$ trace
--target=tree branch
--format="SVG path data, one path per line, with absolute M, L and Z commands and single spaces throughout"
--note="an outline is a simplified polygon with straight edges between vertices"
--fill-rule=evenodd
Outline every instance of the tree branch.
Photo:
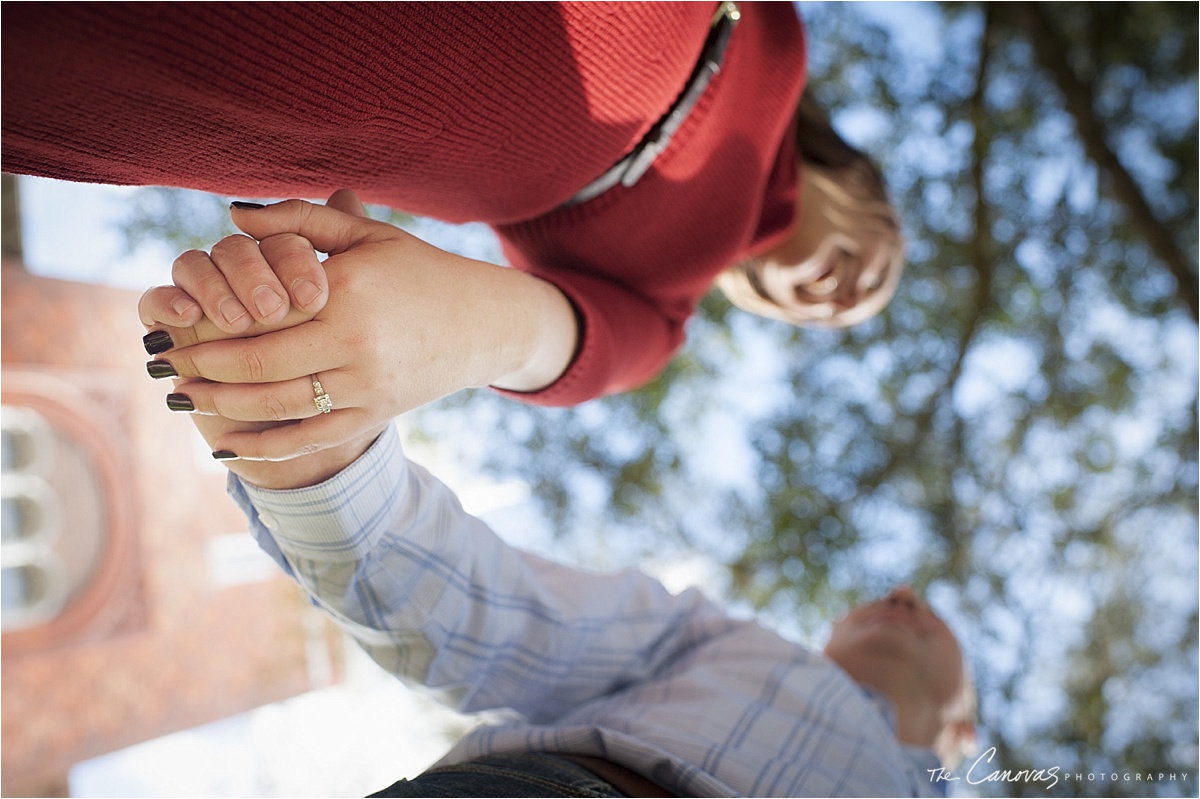
M 1194 320 L 1200 320 L 1197 277 L 1169 229 L 1157 218 L 1140 188 L 1109 145 L 1103 125 L 1095 113 L 1091 87 L 1078 76 L 1067 59 L 1067 44 L 1054 28 L 1037 3 L 1017 2 L 1013 16 L 1030 41 L 1038 64 L 1050 75 L 1064 98 L 1066 108 L 1072 117 L 1089 158 L 1109 177 L 1116 197 L 1129 211 L 1134 225 L 1154 253 L 1166 266 L 1176 280 L 1179 295 L 1187 305 Z
M 889 460 L 871 474 L 862 476 L 859 485 L 874 488 L 882 484 L 902 462 L 907 462 L 929 434 L 936 412 L 948 400 L 961 376 L 966 356 L 981 326 L 991 302 L 993 274 L 993 264 L 988 252 L 990 230 L 987 207 L 983 190 L 983 166 L 987 150 L 982 128 L 985 119 L 984 100 L 987 73 L 991 52 L 990 36 L 993 27 L 994 3 L 984 3 L 984 26 L 980 39 L 975 90 L 971 99 L 969 112 L 974 132 L 972 148 L 971 180 L 976 200 L 973 212 L 974 234 L 971 244 L 971 259 L 977 278 L 969 309 L 958 339 L 955 360 L 948 369 L 941 385 L 930 398 L 924 410 L 915 417 L 914 432 L 905 445 L 893 448 Z

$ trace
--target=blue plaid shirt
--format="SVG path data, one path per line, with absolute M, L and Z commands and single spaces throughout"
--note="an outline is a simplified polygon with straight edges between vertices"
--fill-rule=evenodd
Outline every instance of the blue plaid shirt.
M 537 751 L 594 755 L 625 766 L 681 796 L 801 796 L 930 795 L 938 792 L 927 770 L 939 765 L 930 752 L 903 747 L 894 736 L 887 705 L 868 694 L 827 658 L 748 621 L 735 620 L 693 588 L 676 596 L 638 570 L 599 575 L 560 565 L 508 546 L 478 519 L 466 514 L 450 489 L 404 456 L 394 427 L 390 427 L 365 455 L 337 476 L 317 486 L 291 491 L 263 490 L 231 478 L 230 491 L 249 517 L 254 536 L 320 607 L 349 632 L 379 664 L 409 684 L 432 688 L 444 702 L 464 712 L 507 709 L 514 720 L 470 732 L 440 763 L 458 763 L 489 754 Z

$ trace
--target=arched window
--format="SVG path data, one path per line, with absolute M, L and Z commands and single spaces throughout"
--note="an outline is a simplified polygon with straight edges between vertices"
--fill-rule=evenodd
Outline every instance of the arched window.
M 2 629 L 6 632 L 50 622 L 90 583 L 105 545 L 104 503 L 94 466 L 80 445 L 61 435 L 37 411 L 26 407 L 3 406 L 0 410 L 0 545 Z
M 28 368 L 5 363 L 3 397 L 0 403 L 0 627 L 4 659 L 74 642 L 99 639 L 144 625 L 135 504 L 136 489 L 129 470 L 131 436 L 120 413 L 111 411 L 129 403 L 124 384 L 99 378 L 95 370 Z

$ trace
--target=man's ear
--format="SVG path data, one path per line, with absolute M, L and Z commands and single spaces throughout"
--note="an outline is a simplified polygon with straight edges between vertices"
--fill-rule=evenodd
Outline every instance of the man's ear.
M 978 745 L 976 728 L 973 722 L 966 720 L 962 720 L 952 725 L 953 729 L 954 740 L 959 746 L 973 754 Z
M 975 754 L 978 748 L 976 728 L 972 721 L 964 719 L 948 723 L 940 733 L 933 747 L 935 753 L 946 768 L 953 769 L 965 758 Z

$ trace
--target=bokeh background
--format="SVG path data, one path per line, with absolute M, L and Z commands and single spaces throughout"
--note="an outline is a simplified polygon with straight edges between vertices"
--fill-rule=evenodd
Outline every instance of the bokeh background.
M 904 216 L 911 258 L 898 295 L 882 316 L 847 332 L 802 330 L 740 314 L 714 293 L 689 326 L 687 348 L 661 377 L 639 391 L 568 410 L 529 408 L 484 391 L 462 393 L 409 415 L 404 422 L 413 446 L 466 481 L 486 475 L 485 494 L 504 488 L 487 518 L 510 540 L 594 568 L 641 564 L 677 585 L 695 584 L 790 636 L 818 644 L 841 611 L 898 583 L 915 584 L 958 631 L 972 662 L 980 700 L 980 751 L 995 753 L 986 770 L 1059 769 L 1058 782 L 1003 779 L 953 786 L 958 793 L 991 796 L 1195 795 L 1197 790 L 1198 615 L 1197 490 L 1197 6 L 1193 4 L 802 4 L 811 50 L 811 87 L 845 135 L 878 158 Z M 226 198 L 150 188 L 93 195 L 22 179 L 26 265 L 33 271 L 136 289 L 167 281 L 172 255 L 230 234 Z M 440 245 L 487 261 L 501 258 L 486 228 L 449 226 L 372 210 Z M 424 711 L 396 710 L 396 729 L 421 728 Z M 105 234 L 120 242 L 111 255 L 96 255 Z M 88 791 L 105 792 L 103 779 L 87 778 Z M 428 724 L 454 733 L 458 720 Z M 81 236 L 88 223 L 108 231 Z M 77 216 L 63 206 L 80 196 Z

